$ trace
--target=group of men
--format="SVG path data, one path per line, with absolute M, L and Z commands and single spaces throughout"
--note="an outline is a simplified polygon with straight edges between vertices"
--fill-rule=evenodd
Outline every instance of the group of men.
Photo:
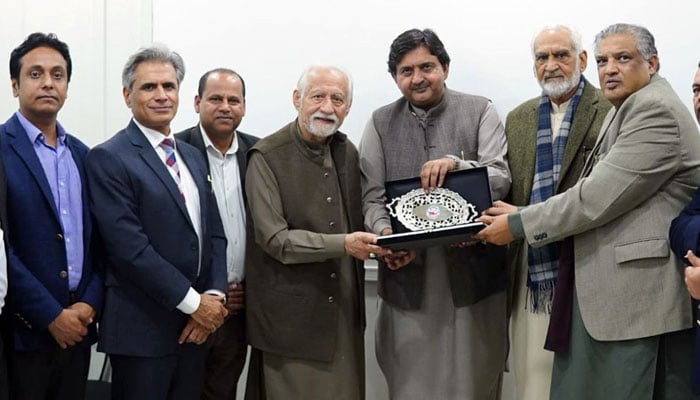
M 696 124 L 667 82 L 658 75 L 659 61 L 652 34 L 640 25 L 614 24 L 596 35 L 595 54 L 601 90 L 582 77 L 589 58 L 576 31 L 562 25 L 543 29 L 533 40 L 534 71 L 543 93 L 509 112 L 504 128 L 490 100 L 446 88 L 451 57 L 434 31 L 410 29 L 391 43 L 387 69 L 403 96 L 371 114 L 358 149 L 339 129 L 353 102 L 352 77 L 340 67 L 316 65 L 304 70 L 292 95 L 298 118 L 262 140 L 237 130 L 246 112 L 244 79 L 232 69 L 216 68 L 201 76 L 194 104 L 200 123 L 182 133 L 171 132 L 185 69 L 182 57 L 163 46 L 144 47 L 130 57 L 122 73 L 123 97 L 133 116 L 127 127 L 91 150 L 56 121 L 67 94 L 72 68 L 68 47 L 52 34 L 34 33 L 11 53 L 10 68 L 13 92 L 20 108 L 0 129 L 0 220 L 5 251 L 0 251 L 0 303 L 4 345 L 0 347 L 0 399 L 84 399 L 91 345 L 108 354 L 112 364 L 112 399 L 232 399 L 251 344 L 247 399 L 364 399 L 364 260 L 376 257 L 379 263 L 379 310 L 376 335 L 376 355 L 393 399 L 499 399 L 508 352 L 508 321 L 512 321 L 511 355 L 518 399 L 692 398 L 691 381 L 694 318 L 689 295 L 700 298 L 700 260 L 696 256 L 700 232 L 700 191 L 672 224 L 700 183 L 700 138 Z M 392 233 L 384 182 L 419 176 L 424 190 L 441 187 L 449 171 L 485 166 L 495 204 L 480 218 L 488 226 L 464 244 L 395 251 L 377 246 L 378 237 Z M 700 121 L 700 68 L 693 87 L 696 115 Z

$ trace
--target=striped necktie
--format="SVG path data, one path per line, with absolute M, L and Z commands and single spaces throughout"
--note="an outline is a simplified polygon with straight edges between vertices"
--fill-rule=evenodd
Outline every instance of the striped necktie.
M 174 172 L 174 179 L 178 187 L 182 200 L 186 201 L 180 185 L 180 174 L 176 158 L 175 151 L 175 143 L 173 139 L 169 138 L 165 138 L 159 145 L 164 151 L 166 156 L 165 162 L 168 167 Z

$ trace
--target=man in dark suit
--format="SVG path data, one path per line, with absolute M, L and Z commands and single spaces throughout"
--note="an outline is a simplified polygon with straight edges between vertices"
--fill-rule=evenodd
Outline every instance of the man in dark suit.
M 9 400 L 9 382 L 7 374 L 6 350 L 8 330 L 7 325 L 7 313 L 3 314 L 2 311 L 4 307 L 6 294 L 7 294 L 7 264 L 4 240 L 0 242 L 1 249 L 0 250 L 0 400 Z M 4 201 L 0 206 L 1 207 L 5 207 Z M 4 177 L 4 167 L 1 171 Z M 4 239 L 4 232 L 0 231 L 3 236 Z
M 7 302 L 8 277 L 7 272 L 7 210 L 7 188 L 5 168 L 2 159 L 2 152 L 0 152 L 0 233 L 2 236 L 0 254 L 0 400 L 9 400 L 9 381 L 7 367 L 7 356 L 8 352 L 11 348 L 12 338 L 10 326 L 10 316 L 4 306 Z
M 102 304 L 102 281 L 94 271 L 96 258 L 92 250 L 94 242 L 88 203 L 84 161 L 88 147 L 69 133 L 57 122 L 57 115 L 65 101 L 72 68 L 68 47 L 53 34 L 33 33 L 11 53 L 10 66 L 13 94 L 19 101 L 19 109 L 0 129 L 1 148 L 7 175 L 8 229 L 14 232 L 8 239 L 9 302 L 6 313 L 11 315 L 13 335 L 13 349 L 9 356 L 11 397 L 25 399 L 74 399 L 83 398 L 90 360 L 90 345 L 96 341 L 95 317 Z
M 0 269 L 0 400 L 9 400 L 9 384 L 7 366 L 7 354 L 10 347 L 11 339 L 11 332 L 9 328 L 9 316 L 7 312 L 3 313 L 4 306 L 6 303 L 6 297 L 8 285 L 7 275 L 6 238 L 7 217 L 6 206 L 7 196 L 6 175 L 0 151 L 0 235 L 2 235 L 2 240 L 0 240 Z
M 245 114 L 245 84 L 242 77 L 230 69 L 218 68 L 205 73 L 199 80 L 198 92 L 194 100 L 195 111 L 199 114 L 200 123 L 174 136 L 192 145 L 201 151 L 206 160 L 227 240 L 226 259 L 228 286 L 226 307 L 229 313 L 223 326 L 208 338 L 204 386 L 201 398 L 215 400 L 235 400 L 238 380 L 245 364 L 247 349 L 245 334 L 244 287 L 246 248 L 255 242 L 246 223 L 247 206 L 245 200 L 244 186 L 246 169 L 246 152 L 260 139 L 236 130 Z
M 695 300 L 700 300 L 700 267 L 700 259 L 697 255 L 700 236 L 700 188 L 694 192 L 691 201 L 672 222 L 670 230 L 670 242 L 672 249 L 678 257 L 690 265 L 685 268 L 685 283 L 689 293 Z M 696 326 L 695 358 L 693 376 L 693 393 L 700 396 L 700 332 Z M 697 121 L 700 122 L 700 62 L 692 83 L 693 105 Z M 697 301 L 693 301 L 697 320 L 700 314 Z
M 105 308 L 98 349 L 109 354 L 113 366 L 112 399 L 198 399 L 200 394 L 203 375 L 204 349 L 201 345 L 212 331 L 220 327 L 227 313 L 223 304 L 226 290 L 225 251 L 226 242 L 204 162 L 199 151 L 183 142 L 172 139 L 170 124 L 177 111 L 179 85 L 184 76 L 184 65 L 181 57 L 163 46 L 154 46 L 140 50 L 129 58 L 122 74 L 123 94 L 126 104 L 132 111 L 133 118 L 127 127 L 91 151 L 87 159 L 91 205 L 107 251 Z

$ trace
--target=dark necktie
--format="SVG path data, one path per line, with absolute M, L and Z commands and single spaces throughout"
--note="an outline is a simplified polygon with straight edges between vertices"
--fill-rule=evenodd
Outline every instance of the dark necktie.
M 177 163 L 176 156 L 174 149 L 175 145 L 174 140 L 169 138 L 165 138 L 159 145 L 165 152 L 166 157 L 165 161 L 167 166 L 175 173 L 175 180 L 179 190 L 182 200 L 186 201 L 180 185 L 180 175 L 179 168 Z

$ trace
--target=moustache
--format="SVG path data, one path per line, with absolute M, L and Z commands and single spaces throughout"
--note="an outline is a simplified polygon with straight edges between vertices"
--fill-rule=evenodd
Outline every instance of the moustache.
M 543 74 L 543 79 L 558 78 L 567 78 L 562 73 L 550 72 L 545 72 L 544 76 Z
M 312 119 L 322 119 L 329 120 L 335 123 L 338 121 L 337 115 L 333 114 L 327 114 L 320 111 L 315 111 L 311 116 Z
M 430 82 L 426 81 L 416 85 L 411 85 L 410 90 L 420 90 L 426 88 L 430 86 Z

